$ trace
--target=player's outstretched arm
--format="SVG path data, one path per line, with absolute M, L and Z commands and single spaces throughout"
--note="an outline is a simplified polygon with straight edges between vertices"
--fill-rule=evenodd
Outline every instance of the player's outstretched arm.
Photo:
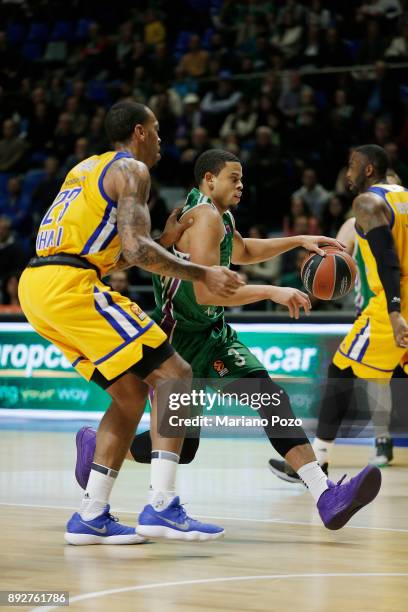
M 347 253 L 351 256 L 353 255 L 355 244 L 356 239 L 355 222 L 355 217 L 351 217 L 344 222 L 340 228 L 337 234 L 336 238 L 339 242 L 343 244 Z
M 401 313 L 400 278 L 400 265 L 389 223 L 389 211 L 384 201 L 374 194 L 364 193 L 356 197 L 353 203 L 356 219 L 356 226 L 364 233 L 376 262 L 379 277 L 384 288 L 390 320 L 393 330 L 396 345 L 408 349 L 408 325 Z
M 300 309 L 303 308 L 308 313 L 311 307 L 309 298 L 306 294 L 296 289 L 279 287 L 268 285 L 247 285 L 239 287 L 233 296 L 225 297 L 220 296 L 210 291 L 200 282 L 195 281 L 193 286 L 197 302 L 202 305 L 221 306 L 235 306 L 251 304 L 265 299 L 269 299 L 277 303 L 287 306 L 291 317 L 299 318 Z M 210 209 L 204 209 L 194 218 L 194 225 L 188 230 L 190 261 L 209 266 L 214 265 L 220 261 L 220 245 L 224 235 L 224 229 L 219 213 Z
M 311 252 L 315 252 L 323 256 L 326 254 L 319 246 L 328 245 L 342 250 L 345 246 L 336 239 L 324 236 L 313 236 L 303 235 L 281 238 L 259 239 L 243 238 L 239 232 L 235 229 L 232 258 L 232 263 L 239 265 L 245 265 L 257 263 L 265 261 L 296 248 L 301 247 Z
M 150 189 L 150 173 L 144 164 L 133 159 L 125 158 L 114 163 L 108 171 L 104 185 L 106 191 L 117 203 L 117 221 L 118 231 L 121 242 L 123 260 L 130 265 L 136 265 L 148 271 L 167 276 L 175 277 L 187 280 L 201 280 L 210 290 L 217 291 L 223 295 L 231 295 L 242 283 L 236 274 L 225 268 L 219 267 L 211 269 L 182 260 L 169 253 L 152 239 L 150 235 L 151 224 L 147 202 Z

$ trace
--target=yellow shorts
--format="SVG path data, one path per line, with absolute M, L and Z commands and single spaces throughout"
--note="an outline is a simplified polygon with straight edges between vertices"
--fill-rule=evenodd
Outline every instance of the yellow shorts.
M 58 347 L 82 376 L 89 381 L 96 368 L 108 381 L 121 374 L 143 358 L 143 345 L 156 348 L 166 341 L 167 336 L 155 322 L 151 319 L 134 303 L 111 289 L 99 280 L 95 271 L 65 266 L 50 266 L 27 268 L 22 274 L 19 285 L 19 297 L 22 308 L 29 322 L 38 333 Z
M 408 354 L 405 348 L 400 348 L 395 345 L 393 333 L 388 314 L 385 293 L 381 291 L 379 295 L 372 297 L 367 306 L 356 320 L 351 329 L 338 348 L 332 362 L 341 369 L 351 367 L 355 375 L 360 378 L 390 379 L 399 362 L 407 373 Z M 407 312 L 402 312 L 403 316 L 407 318 Z

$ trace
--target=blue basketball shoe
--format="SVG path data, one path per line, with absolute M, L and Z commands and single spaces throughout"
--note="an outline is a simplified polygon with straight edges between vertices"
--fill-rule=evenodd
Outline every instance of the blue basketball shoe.
M 136 532 L 145 537 L 158 538 L 165 538 L 177 540 L 198 541 L 213 540 L 224 536 L 225 530 L 217 525 L 203 523 L 188 517 L 184 508 L 180 503 L 180 499 L 177 495 L 163 511 L 156 511 L 150 504 L 145 506 L 139 517 L 139 521 Z
M 73 545 L 110 544 L 139 544 L 145 541 L 145 538 L 137 534 L 135 528 L 126 526 L 119 523 L 117 518 L 109 514 L 110 506 L 106 505 L 102 514 L 92 520 L 84 521 L 79 513 L 74 513 L 67 525 L 67 530 L 64 536 L 66 542 Z

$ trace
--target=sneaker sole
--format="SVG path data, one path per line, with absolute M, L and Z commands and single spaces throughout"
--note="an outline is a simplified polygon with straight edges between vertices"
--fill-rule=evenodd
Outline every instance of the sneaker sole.
M 337 530 L 343 527 L 351 518 L 355 513 L 375 499 L 381 487 L 381 473 L 376 466 L 370 466 L 367 470 L 366 475 L 359 485 L 355 498 L 351 504 L 331 520 L 325 527 L 331 530 Z
M 81 477 L 82 465 L 81 447 L 82 443 L 82 439 L 85 434 L 86 430 L 78 432 L 76 436 L 77 459 L 76 463 L 75 474 L 76 479 L 80 487 L 85 490 L 88 482 L 83 482 Z
M 170 527 L 155 525 L 139 525 L 137 527 L 137 533 L 147 538 L 160 538 L 183 541 L 204 541 L 220 539 L 224 536 L 225 530 L 215 533 L 208 533 L 197 531 L 186 531 L 188 532 L 179 531 Z
M 291 483 L 303 484 L 302 480 L 298 477 L 291 476 L 288 474 L 279 470 L 271 465 L 272 464 L 268 463 L 269 470 L 276 476 L 280 479 Z
M 103 545 L 143 544 L 147 539 L 138 534 L 109 536 L 100 536 L 88 534 L 81 534 L 66 532 L 63 537 L 67 543 L 73 545 L 94 545 L 98 544 Z

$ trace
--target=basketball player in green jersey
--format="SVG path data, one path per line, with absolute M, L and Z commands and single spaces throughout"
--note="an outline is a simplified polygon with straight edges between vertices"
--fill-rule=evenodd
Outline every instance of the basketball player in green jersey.
M 373 381 L 366 381 L 367 399 L 375 431 L 375 453 L 370 462 L 380 467 L 388 466 L 393 461 L 393 445 L 389 430 L 389 423 L 392 406 L 391 390 L 389 384 L 378 384 Z M 350 217 L 343 224 L 339 230 L 336 238 L 344 245 L 346 250 L 355 260 L 358 270 L 355 287 L 355 302 L 357 316 L 364 310 L 370 300 L 374 295 L 369 286 L 364 262 L 356 236 L 355 225 L 355 217 Z M 269 468 L 278 477 L 288 482 L 300 482 L 299 477 L 288 464 L 276 459 L 269 459 Z M 324 471 L 328 471 L 330 453 L 333 443 L 316 438 L 313 443 L 313 448 L 317 458 Z M 400 178 L 391 170 L 387 170 L 387 183 L 392 184 L 401 184 Z
M 290 435 L 282 428 L 271 426 L 271 417 L 277 415 L 279 419 L 293 422 L 293 414 L 288 395 L 270 378 L 266 369 L 238 338 L 236 332 L 225 322 L 223 307 L 250 304 L 266 298 L 288 307 L 291 317 L 298 319 L 301 307 L 308 313 L 310 307 L 309 296 L 296 289 L 266 285 L 247 285 L 238 289 L 234 299 L 220 299 L 208 292 L 202 283 L 179 282 L 176 278 L 169 280 L 161 276 L 154 276 L 154 290 L 157 305 L 153 317 L 166 332 L 173 346 L 192 366 L 194 378 L 217 379 L 212 384 L 223 391 L 234 392 L 242 379 L 256 379 L 262 383 L 262 392 L 281 398 L 277 406 L 263 406 L 256 412 L 269 423 L 264 429 L 273 447 L 291 466 L 305 483 L 314 499 L 324 525 L 330 529 L 340 529 L 355 512 L 374 499 L 380 488 L 381 476 L 377 467 L 368 466 L 348 482 L 335 484 L 329 481 L 319 466 L 303 429 L 299 425 L 291 427 Z M 212 265 L 248 264 L 264 261 L 298 246 L 323 255 L 320 244 L 329 244 L 338 248 L 343 248 L 337 240 L 321 236 L 300 236 L 272 239 L 244 239 L 236 230 L 231 209 L 238 205 L 243 190 L 241 164 L 235 156 L 228 152 L 214 149 L 203 153 L 196 162 L 195 176 L 198 187 L 190 192 L 181 214 L 181 219 L 193 218 L 193 223 L 172 248 L 175 255 L 197 263 Z M 137 462 L 148 463 L 154 455 L 148 431 L 135 437 L 131 447 L 131 455 Z M 82 487 L 86 479 L 86 446 L 91 456 L 92 448 L 91 441 L 79 444 L 76 476 Z M 189 463 L 194 458 L 200 439 L 187 437 L 183 444 L 179 462 Z

